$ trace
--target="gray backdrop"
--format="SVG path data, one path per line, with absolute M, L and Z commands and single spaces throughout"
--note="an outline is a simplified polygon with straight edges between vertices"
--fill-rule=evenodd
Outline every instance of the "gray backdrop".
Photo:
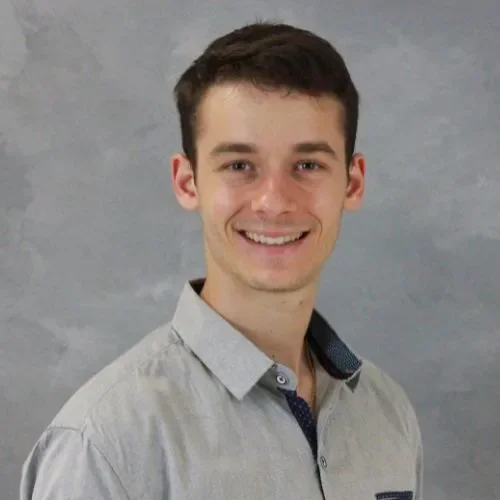
M 197 216 L 180 212 L 169 184 L 169 155 L 179 148 L 179 132 L 170 92 L 177 76 L 211 38 L 258 17 L 277 17 L 316 31 L 334 43 L 345 56 L 362 96 L 359 147 L 368 157 L 366 204 L 361 212 L 346 216 L 337 250 L 326 268 L 318 307 L 356 350 L 384 368 L 405 387 L 420 417 L 424 441 L 426 499 L 481 500 L 500 498 L 500 393 L 500 169 L 500 0 L 418 0 L 314 0 L 309 8 L 303 0 L 254 1 L 150 0 L 0 0 L 0 499 L 17 498 L 20 468 L 32 445 L 66 399 L 94 373 L 158 325 L 169 320 L 180 288 L 186 279 L 204 274 Z

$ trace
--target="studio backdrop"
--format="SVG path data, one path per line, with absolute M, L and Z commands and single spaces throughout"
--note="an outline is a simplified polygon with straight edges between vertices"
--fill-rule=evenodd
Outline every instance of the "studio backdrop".
M 317 307 L 355 351 L 379 365 L 405 388 L 419 418 L 424 442 L 425 498 L 431 500 L 492 500 L 500 497 L 500 6 L 499 0 L 444 0 L 439 2 L 400 0 L 250 0 L 243 2 L 227 0 L 0 0 L 0 500 L 17 498 L 21 466 L 34 443 L 70 395 L 91 376 L 149 332 L 169 320 L 184 281 L 204 273 L 199 219 L 178 206 L 170 185 L 169 156 L 180 149 L 179 127 L 171 91 L 178 76 L 214 37 L 256 19 L 279 19 L 314 31 L 331 41 L 345 58 L 362 98 L 357 149 L 367 157 L 366 200 L 361 212 L 345 215 L 337 248 L 326 266 Z

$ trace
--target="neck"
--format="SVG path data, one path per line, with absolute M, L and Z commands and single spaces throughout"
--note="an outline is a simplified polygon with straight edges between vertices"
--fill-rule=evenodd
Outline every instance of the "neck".
M 307 359 L 304 348 L 304 339 L 314 306 L 318 286 L 312 285 L 308 288 L 290 292 L 270 292 L 252 289 L 242 283 L 238 283 L 230 279 L 224 280 L 220 276 L 212 280 L 208 274 L 201 296 L 213 309 L 243 334 L 268 356 L 278 363 L 286 366 L 292 370 L 300 377 L 307 365 Z

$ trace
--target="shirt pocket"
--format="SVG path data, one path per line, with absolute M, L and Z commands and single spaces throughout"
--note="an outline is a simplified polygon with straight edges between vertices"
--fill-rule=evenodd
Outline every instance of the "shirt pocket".
M 380 492 L 375 494 L 375 500 L 413 500 L 414 496 L 413 491 L 386 491 L 384 492 Z

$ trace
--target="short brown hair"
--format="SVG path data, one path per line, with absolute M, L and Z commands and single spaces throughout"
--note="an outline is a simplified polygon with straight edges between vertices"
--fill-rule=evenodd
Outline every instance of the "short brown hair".
M 180 119 L 183 152 L 195 169 L 197 156 L 196 151 L 197 112 L 201 101 L 208 89 L 217 84 L 247 82 L 268 90 L 282 89 L 312 96 L 330 95 L 340 102 L 344 111 L 345 154 L 348 166 L 354 153 L 357 131 L 359 107 L 359 96 L 343 58 L 329 42 L 309 31 L 285 24 L 266 21 L 260 21 L 234 30 L 212 41 L 205 50 L 189 67 L 181 76 L 174 89 L 174 95 Z

